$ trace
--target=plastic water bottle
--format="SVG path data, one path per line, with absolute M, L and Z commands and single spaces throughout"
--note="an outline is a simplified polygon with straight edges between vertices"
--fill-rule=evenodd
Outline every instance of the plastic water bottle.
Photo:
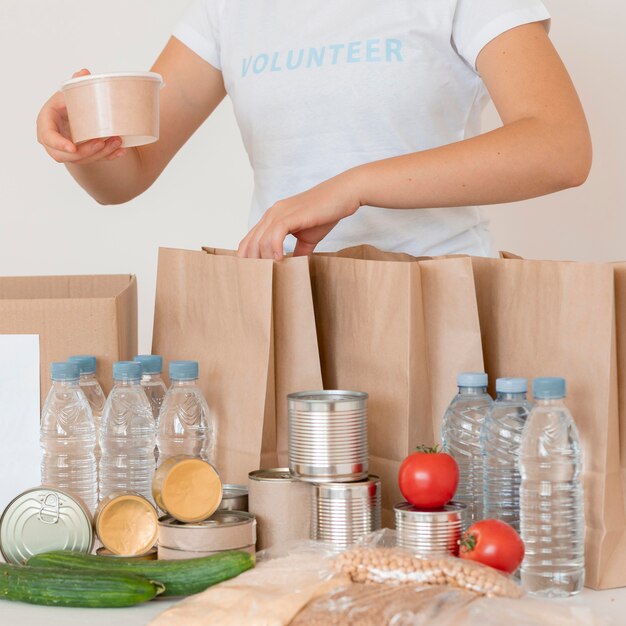
M 169 376 L 171 384 L 164 399 L 159 416 L 157 440 L 159 451 L 159 463 L 172 456 L 185 455 L 198 457 L 213 463 L 215 455 L 215 426 L 206 401 L 198 385 L 199 367 L 197 361 L 172 361 L 169 365 Z
M 136 362 L 118 362 L 113 365 L 114 385 L 105 404 L 101 430 L 101 439 L 102 453 L 100 465 L 100 498 L 117 491 L 134 491 L 152 501 L 151 485 L 155 469 L 154 453 L 155 437 L 155 425 L 150 404 L 143 388 L 140 383 L 142 372 L 141 364 Z
M 522 584 L 528 592 L 549 597 L 564 597 L 580 592 L 584 584 L 584 517 L 582 479 L 582 453 L 577 429 L 571 414 L 565 405 L 566 385 L 563 378 L 539 378 L 533 381 L 533 393 L 536 403 L 527 420 L 523 431 L 520 452 L 521 488 L 520 499 L 521 521 L 521 535 L 525 545 L 525 555 L 521 570 Z
M 89 509 L 93 512 L 97 504 L 97 477 L 94 451 L 96 438 L 93 416 L 87 399 L 79 384 L 80 371 L 78 365 L 71 363 L 52 363 L 51 370 L 52 386 L 44 403 L 41 420 L 40 442 L 43 450 L 43 456 L 41 468 L 42 484 L 65 490 L 81 499 Z
M 158 417 L 163 400 L 167 389 L 162 378 L 162 357 L 158 355 L 138 355 L 134 357 L 134 361 L 141 363 L 143 372 L 141 380 L 141 384 L 145 391 L 151 406 L 154 419 L 155 419 L 155 428 L 158 429 Z M 155 444 L 155 461 L 158 461 L 158 448 Z
M 467 520 L 468 525 L 483 518 L 483 463 L 480 445 L 480 432 L 486 414 L 490 411 L 493 401 L 487 392 L 488 378 L 486 373 L 462 373 L 457 375 L 458 394 L 454 397 L 443 418 L 442 435 L 443 450 L 456 459 L 459 469 L 459 484 L 453 500 L 467 504 L 468 509 Z
M 96 377 L 96 357 L 91 355 L 81 355 L 77 356 L 70 356 L 68 362 L 78 364 L 80 371 L 80 375 L 79 384 L 86 396 L 91 408 L 95 425 L 96 441 L 95 453 L 96 461 L 96 469 L 99 465 L 100 455 L 100 444 L 99 446 L 101 420 L 106 398 L 99 382 Z
M 509 524 L 519 532 L 519 493 L 521 480 L 518 463 L 522 431 L 532 405 L 526 398 L 527 380 L 523 378 L 497 378 L 496 383 L 496 398 L 490 412 L 486 415 L 481 432 L 481 448 L 483 457 L 484 479 L 484 518 L 493 518 L 501 520 Z

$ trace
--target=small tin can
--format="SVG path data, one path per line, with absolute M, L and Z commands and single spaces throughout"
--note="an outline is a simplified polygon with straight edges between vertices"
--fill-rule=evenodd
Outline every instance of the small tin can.
M 342 549 L 354 544 L 364 536 L 381 528 L 381 482 L 378 476 L 370 475 L 367 480 L 353 483 L 330 483 L 314 485 L 313 494 L 311 537 L 313 539 L 331 543 Z
M 300 480 L 317 483 L 332 482 L 352 482 L 367 479 L 368 469 L 367 394 L 363 392 L 333 390 L 292 393 L 288 395 L 288 412 L 289 468 L 292 474 Z
M 218 510 L 244 511 L 244 512 L 248 512 L 248 488 L 242 485 L 233 485 L 225 484 L 223 487 L 223 491 L 222 500 L 219 506 Z
M 159 530 L 158 545 L 162 547 L 191 552 L 210 552 L 239 549 L 240 548 L 256 544 L 256 521 L 255 516 L 247 512 L 222 510 L 215 512 L 211 518 L 195 523 L 182 523 L 169 516 L 159 518 Z
M 152 488 L 153 497 L 159 508 L 179 521 L 192 523 L 207 519 L 216 511 L 222 499 L 222 484 L 216 469 L 209 463 L 197 457 L 185 456 L 177 456 L 166 459 L 155 472 Z
M 69 550 L 87 553 L 91 552 L 94 542 L 94 535 L 91 515 L 87 507 L 78 498 L 58 489 L 42 486 L 24 492 L 11 501 L 4 511 L 0 520 L 0 549 L 5 560 L 10 563 L 25 564 L 32 555 L 55 550 Z
M 278 468 L 274 469 L 260 470 L 249 473 L 249 510 L 258 520 L 258 532 L 257 549 L 262 550 L 276 544 L 301 539 L 308 539 L 311 515 L 311 484 L 296 480 L 290 473 L 288 468 Z
M 155 545 L 158 529 L 158 517 L 155 507 L 145 498 L 139 494 L 132 492 L 115 492 L 107 496 L 99 503 L 94 516 L 94 524 L 97 536 L 104 547 L 114 554 L 120 556 L 138 556 L 148 553 Z
M 112 553 L 111 551 L 104 547 L 101 547 L 96 550 L 96 554 L 99 556 L 121 560 L 126 561 L 141 561 L 156 560 L 158 555 L 157 548 L 155 547 L 152 548 L 147 552 L 141 555 L 131 556 L 125 556 Z
M 216 551 L 187 551 L 164 547 L 159 545 L 158 548 L 158 556 L 159 560 L 173 560 L 190 559 L 216 555 L 224 552 L 224 550 Z M 237 548 L 235 550 L 247 552 L 254 556 L 255 554 L 255 546 L 253 545 Z
M 430 510 L 417 509 L 407 502 L 400 503 L 394 507 L 398 546 L 409 549 L 417 556 L 426 557 L 458 556 L 459 550 L 459 543 L 464 529 L 467 512 L 467 506 L 462 503 L 452 501 L 440 509 Z

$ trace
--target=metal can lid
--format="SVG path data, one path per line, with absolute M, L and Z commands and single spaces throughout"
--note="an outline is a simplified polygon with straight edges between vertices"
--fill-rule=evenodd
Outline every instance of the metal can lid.
M 223 492 L 222 499 L 227 499 L 240 497 L 248 495 L 248 489 L 245 485 L 223 484 Z
M 156 560 L 158 555 L 157 547 L 154 547 L 144 554 L 131 556 L 120 555 L 112 552 L 105 547 L 101 547 L 96 550 L 96 554 L 102 557 L 118 559 L 124 561 L 126 560 L 131 561 L 139 561 Z
M 367 393 L 358 391 L 340 390 L 321 390 L 319 391 L 307 391 L 292 393 L 287 396 L 289 408 L 293 410 L 299 410 L 319 412 L 350 411 L 361 410 L 365 408 L 368 397 Z
M 422 519 L 434 519 L 442 515 L 448 518 L 452 514 L 460 517 L 464 516 L 467 509 L 467 505 L 460 502 L 451 501 L 439 509 L 422 509 L 415 507 L 408 502 L 404 502 L 394 505 L 394 511 L 399 515 L 404 515 Z
M 289 468 L 273 468 L 271 469 L 263 469 L 254 471 L 249 473 L 248 476 L 250 480 L 260 481 L 291 482 L 296 480 L 291 474 Z
M 218 508 L 222 500 L 222 484 L 216 469 L 209 463 L 199 458 L 191 457 L 171 457 L 162 464 L 157 471 L 153 482 L 153 495 L 158 505 L 177 520 L 188 523 L 201 521 L 211 516 Z
M 193 523 L 184 523 L 170 516 L 162 516 L 159 520 L 159 525 L 170 527 L 183 527 L 187 530 L 192 530 L 196 529 L 205 530 L 212 527 L 224 527 L 241 525 L 254 523 L 256 518 L 253 514 L 241 511 L 218 510 L 208 519 Z
M 24 492 L 12 500 L 4 511 L 0 520 L 0 549 L 5 560 L 10 563 L 25 564 L 32 555 L 54 550 L 69 550 L 87 553 L 92 550 L 94 539 L 91 516 L 86 506 L 77 498 L 63 491 L 54 488 L 38 487 Z
M 98 537 L 104 546 L 115 555 L 132 557 L 146 554 L 154 547 L 158 532 L 158 516 L 155 507 L 145 498 L 139 494 L 131 492 L 111 494 L 101 501 L 95 513 L 95 526 Z

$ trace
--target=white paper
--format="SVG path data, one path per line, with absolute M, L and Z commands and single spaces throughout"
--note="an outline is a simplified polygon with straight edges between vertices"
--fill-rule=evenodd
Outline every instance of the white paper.
M 0 513 L 19 492 L 40 485 L 40 472 L 41 452 L 39 444 L 40 406 L 40 378 L 39 335 L 0 335 Z

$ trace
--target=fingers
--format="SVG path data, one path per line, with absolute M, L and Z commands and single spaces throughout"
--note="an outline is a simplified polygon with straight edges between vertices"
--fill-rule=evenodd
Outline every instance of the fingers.
M 48 152 L 53 159 L 60 163 L 69 163 L 83 165 L 105 160 L 112 160 L 125 154 L 125 149 L 121 148 L 121 139 L 117 137 L 106 139 L 96 139 L 85 142 L 77 146 L 76 152 L 72 154 L 62 151 L 46 148 Z
M 296 243 L 294 250 L 294 256 L 307 256 L 312 254 L 317 244 L 315 243 L 311 243 L 298 239 L 297 238 Z
M 72 78 L 75 78 L 83 76 L 90 75 L 90 71 L 88 69 L 84 68 L 76 72 L 72 75 Z
M 270 209 L 260 221 L 246 236 L 240 243 L 237 253 L 239 257 L 280 260 L 283 258 L 283 245 L 285 237 L 289 234 L 289 230 L 285 223 L 274 219 Z

